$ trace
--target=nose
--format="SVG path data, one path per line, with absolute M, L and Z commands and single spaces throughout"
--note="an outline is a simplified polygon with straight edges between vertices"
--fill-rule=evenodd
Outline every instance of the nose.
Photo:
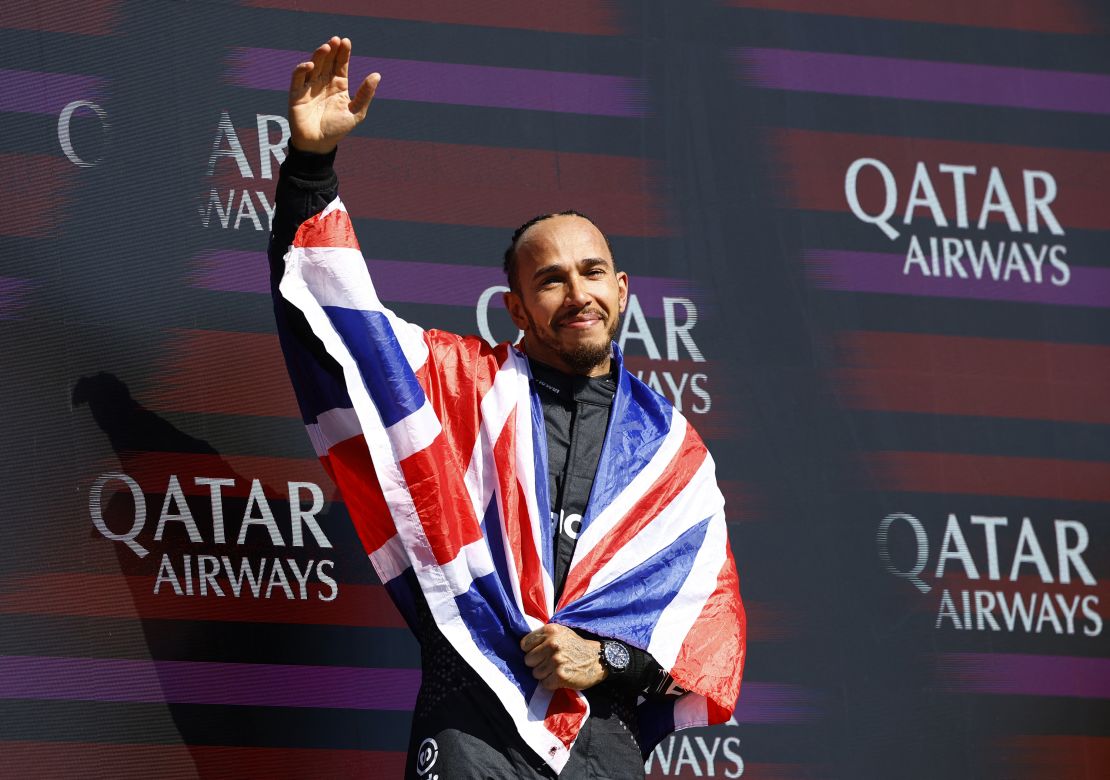
M 565 305 L 572 307 L 580 307 L 584 306 L 590 302 L 591 297 L 587 290 L 585 279 L 577 274 L 573 274 L 568 281 L 566 291 Z

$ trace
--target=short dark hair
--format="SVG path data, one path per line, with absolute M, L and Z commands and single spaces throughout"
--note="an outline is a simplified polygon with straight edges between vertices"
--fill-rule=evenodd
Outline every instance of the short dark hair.
M 539 222 L 555 217 L 564 216 L 575 216 L 586 220 L 601 232 L 611 256 L 613 256 L 612 248 L 608 238 L 592 219 L 586 215 L 574 209 L 570 209 L 562 211 L 539 215 L 530 219 L 518 227 L 513 233 L 510 244 L 503 254 L 503 268 L 510 288 L 516 290 L 515 278 L 516 266 L 516 252 L 520 239 L 527 230 Z

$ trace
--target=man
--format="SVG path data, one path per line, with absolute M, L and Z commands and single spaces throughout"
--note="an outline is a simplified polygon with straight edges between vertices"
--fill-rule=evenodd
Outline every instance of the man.
M 669 730 L 727 720 L 735 701 L 743 659 L 744 618 L 711 461 L 696 435 L 670 405 L 624 371 L 613 341 L 628 295 L 628 276 L 616 268 L 607 241 L 590 220 L 572 211 L 536 217 L 517 230 L 505 255 L 506 307 L 523 334 L 522 349 L 417 328 L 398 319 L 377 300 L 337 191 L 332 162 L 338 143 L 364 118 L 381 77 L 372 73 L 348 96 L 349 39 L 332 38 L 294 70 L 290 92 L 291 146 L 279 180 L 270 256 L 279 333 L 311 439 L 342 493 L 375 568 L 421 642 L 423 679 L 414 714 L 407 772 L 410 777 L 643 777 L 643 755 Z

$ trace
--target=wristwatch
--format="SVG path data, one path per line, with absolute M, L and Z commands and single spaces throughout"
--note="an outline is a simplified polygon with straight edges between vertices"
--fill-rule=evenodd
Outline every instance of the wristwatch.
M 628 669 L 631 659 L 628 647 L 621 642 L 605 638 L 601 643 L 600 654 L 600 662 L 602 667 L 611 673 L 618 674 Z

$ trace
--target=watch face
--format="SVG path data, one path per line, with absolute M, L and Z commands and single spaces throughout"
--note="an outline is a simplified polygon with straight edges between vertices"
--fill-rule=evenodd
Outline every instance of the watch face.
M 614 671 L 622 671 L 629 665 L 630 659 L 630 655 L 628 649 L 621 643 L 612 641 L 604 642 L 603 649 L 603 654 L 606 662 Z

